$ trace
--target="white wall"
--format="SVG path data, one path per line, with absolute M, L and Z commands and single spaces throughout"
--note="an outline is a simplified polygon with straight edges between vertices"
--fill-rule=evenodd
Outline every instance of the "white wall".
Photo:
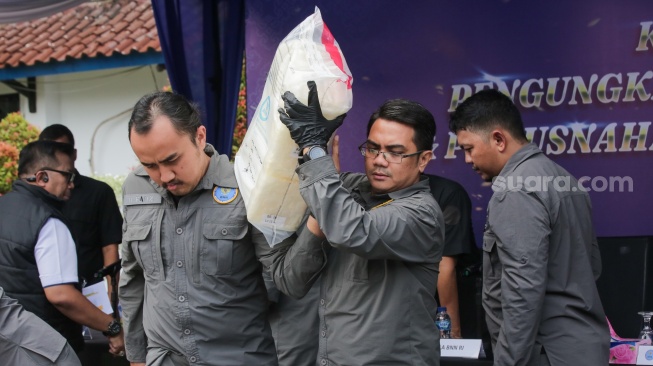
M 131 109 L 141 96 L 160 89 L 168 83 L 166 71 L 158 72 L 154 65 L 137 68 L 133 67 L 84 72 L 70 73 L 51 76 L 37 77 L 37 113 L 29 113 L 27 99 L 21 96 L 21 110 L 27 121 L 42 129 L 50 124 L 61 123 L 70 128 L 75 138 L 78 155 L 75 167 L 84 175 L 98 174 L 125 175 L 134 167 L 139 164 L 129 144 L 127 133 L 127 124 L 131 113 Z M 91 138 L 97 129 L 93 147 L 94 172 L 91 172 L 90 158 L 91 154 Z

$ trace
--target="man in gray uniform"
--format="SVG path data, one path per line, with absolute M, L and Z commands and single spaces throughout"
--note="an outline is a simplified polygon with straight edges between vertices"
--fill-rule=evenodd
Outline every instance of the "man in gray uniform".
M 128 125 L 131 146 L 142 165 L 129 175 L 123 186 L 124 217 L 122 253 L 124 271 L 120 278 L 119 292 L 124 316 L 127 359 L 133 363 L 153 365 L 215 365 L 268 366 L 277 364 L 274 344 L 266 317 L 267 295 L 253 243 L 268 246 L 264 236 L 247 223 L 244 203 L 238 189 L 232 166 L 227 156 L 218 154 L 206 140 L 206 128 L 202 126 L 198 109 L 179 94 L 159 92 L 144 96 L 137 102 Z
M 334 130 L 342 123 L 344 115 L 330 121 L 323 117 L 314 83 L 309 82 L 309 103 L 304 105 L 288 92 L 284 93 L 285 108 L 280 110 L 282 122 L 287 126 L 302 155 L 297 171 L 300 181 L 300 192 L 312 213 L 294 245 L 278 244 L 263 261 L 270 270 L 273 281 L 282 292 L 294 297 L 303 297 L 317 278 L 321 277 L 319 308 L 319 338 L 318 365 L 439 365 L 439 336 L 434 321 L 437 306 L 434 297 L 444 238 L 444 223 L 442 213 L 429 190 L 428 179 L 421 175 L 432 156 L 431 145 L 436 130 L 432 114 L 416 102 L 404 100 L 389 100 L 369 118 L 367 139 L 359 148 L 365 160 L 366 174 L 338 173 L 331 158 L 326 153 L 326 144 Z
M 541 150 L 527 141 L 520 114 L 509 97 L 496 90 L 485 90 L 475 94 L 462 103 L 451 116 L 450 128 L 457 136 L 458 142 L 465 153 L 465 161 L 487 181 L 493 180 L 493 195 L 488 205 L 484 236 L 483 303 L 492 340 L 495 365 L 606 365 L 609 357 L 609 331 L 595 282 L 601 271 L 600 253 L 593 229 L 589 196 L 573 176 L 545 156 Z

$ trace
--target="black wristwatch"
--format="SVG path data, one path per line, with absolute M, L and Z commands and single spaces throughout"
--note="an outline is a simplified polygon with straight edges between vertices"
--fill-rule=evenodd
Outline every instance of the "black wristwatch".
M 110 337 L 117 336 L 122 330 L 122 326 L 119 320 L 115 319 L 110 322 L 108 326 L 107 331 L 102 332 L 105 336 Z
M 317 145 L 315 146 L 311 146 L 307 152 L 307 153 L 302 155 L 299 160 L 299 164 L 305 163 L 311 160 L 317 159 L 317 158 L 326 156 L 327 154 L 326 148 L 322 146 Z

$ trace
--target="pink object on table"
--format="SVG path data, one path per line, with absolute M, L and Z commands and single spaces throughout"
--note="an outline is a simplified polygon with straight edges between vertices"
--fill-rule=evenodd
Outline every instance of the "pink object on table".
M 644 340 L 637 338 L 625 338 L 618 336 L 612 327 L 608 319 L 606 318 L 608 323 L 611 337 L 610 355 L 609 364 L 635 364 L 637 357 L 637 350 L 639 345 L 651 345 L 651 340 Z

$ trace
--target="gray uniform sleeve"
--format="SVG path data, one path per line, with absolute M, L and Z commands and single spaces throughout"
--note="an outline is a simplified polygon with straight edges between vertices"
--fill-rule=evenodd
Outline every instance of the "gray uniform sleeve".
M 434 212 L 434 208 L 417 199 L 411 200 L 401 200 L 366 211 L 343 186 L 330 157 L 323 157 L 301 165 L 298 171 L 300 179 L 300 192 L 327 238 L 330 245 L 341 250 L 347 251 L 367 259 L 386 259 L 417 263 L 439 261 L 438 254 L 433 249 L 433 233 L 444 230 L 437 219 L 442 214 Z M 423 199 L 432 199 L 435 207 L 435 202 L 428 192 Z
M 539 326 L 547 283 L 547 274 L 550 226 L 548 212 L 536 194 L 519 191 L 513 191 L 495 195 L 490 203 L 490 226 L 496 237 L 497 252 L 502 265 L 501 280 L 501 301 L 503 320 L 494 352 L 496 365 L 526 365 L 530 357 Z
M 122 308 L 124 330 L 125 334 L 125 346 L 127 359 L 131 362 L 139 362 L 144 363 L 146 359 L 147 347 L 147 341 L 143 326 L 143 310 L 145 279 L 141 268 L 137 262 L 128 240 L 128 235 L 124 235 L 122 245 L 122 272 L 120 276 L 119 287 L 119 297 Z
M 252 239 L 256 249 L 256 254 L 269 276 L 268 280 L 272 280 L 277 289 L 285 294 L 294 298 L 302 298 L 310 289 L 319 276 L 326 263 L 326 254 L 323 248 L 324 240 L 315 236 L 308 230 L 301 230 L 298 236 L 292 236 L 271 248 L 262 233 L 253 227 Z

